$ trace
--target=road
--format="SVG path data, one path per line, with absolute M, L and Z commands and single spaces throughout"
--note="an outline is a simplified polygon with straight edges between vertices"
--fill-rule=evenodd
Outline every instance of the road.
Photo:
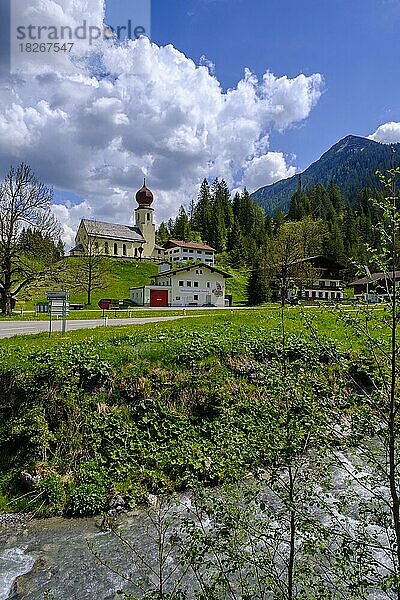
M 49 331 L 49 321 L 4 321 L 0 323 L 0 338 L 7 338 L 19 335 L 35 334 Z M 167 316 L 163 317 L 136 318 L 124 319 L 107 319 L 107 326 L 138 325 L 157 322 L 174 320 L 184 318 L 181 316 Z M 67 331 L 100 327 L 104 327 L 105 323 L 104 319 L 91 319 L 87 320 L 69 320 L 67 323 Z M 52 322 L 53 331 L 61 331 L 62 320 Z

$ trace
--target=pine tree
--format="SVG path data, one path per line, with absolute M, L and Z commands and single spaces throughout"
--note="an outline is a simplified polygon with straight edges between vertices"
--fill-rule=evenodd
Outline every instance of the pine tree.
M 194 215 L 191 224 L 191 228 L 194 230 L 199 231 L 201 236 L 204 241 L 208 241 L 212 235 L 212 208 L 210 188 L 206 179 L 204 179 L 201 185 L 197 203 L 194 211 Z
M 235 218 L 232 228 L 228 236 L 227 243 L 227 248 L 229 255 L 229 260 L 232 266 L 238 268 L 242 266 L 245 262 L 246 257 L 245 240 L 241 228 L 237 219 Z
M 252 306 L 261 304 L 267 301 L 269 297 L 269 290 L 266 279 L 265 268 L 262 259 L 258 256 L 254 262 L 248 280 L 246 288 L 247 292 L 248 304 Z
M 165 222 L 161 222 L 161 223 L 156 233 L 156 240 L 158 244 L 162 245 L 166 243 L 170 237 L 170 235 L 167 224 Z
M 172 237 L 175 239 L 186 241 L 190 239 L 190 229 L 189 220 L 185 210 L 181 204 L 179 211 L 177 219 L 175 220 L 174 227 L 172 233 Z
M 61 238 L 58 241 L 56 248 L 56 260 L 58 261 L 65 257 L 65 247 L 63 242 Z

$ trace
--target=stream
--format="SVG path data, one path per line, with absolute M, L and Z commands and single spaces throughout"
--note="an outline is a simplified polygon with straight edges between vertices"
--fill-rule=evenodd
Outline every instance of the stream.
M 102 517 L 65 519 L 61 517 L 26 521 L 0 518 L 0 600 L 116 600 L 121 597 L 117 592 L 121 590 L 138 593 L 139 589 L 132 582 L 140 578 L 140 585 L 147 589 L 147 581 L 153 581 L 151 573 L 146 581 L 146 565 L 157 565 L 157 548 L 154 524 L 150 522 L 149 512 L 144 509 L 137 510 L 119 515 L 115 523 L 117 535 L 102 526 Z M 341 492 L 349 491 L 347 475 L 351 464 L 348 460 L 346 469 L 337 469 L 334 479 L 334 489 L 327 493 L 333 500 Z M 179 521 L 191 505 L 189 496 L 181 493 L 171 515 Z M 344 518 L 350 526 L 359 519 L 356 505 L 352 514 L 348 513 Z M 378 600 L 389 597 L 375 588 L 369 596 L 373 600 Z M 143 562 L 134 561 L 132 548 L 136 549 Z M 173 551 L 168 558 L 170 569 L 175 564 Z M 269 492 L 264 491 L 267 502 L 272 505 L 272 498 Z M 188 590 L 193 590 L 194 581 L 188 576 Z M 366 492 L 361 487 L 359 491 L 359 498 Z M 130 581 L 125 580 L 128 574 Z M 381 535 L 377 532 L 377 540 Z

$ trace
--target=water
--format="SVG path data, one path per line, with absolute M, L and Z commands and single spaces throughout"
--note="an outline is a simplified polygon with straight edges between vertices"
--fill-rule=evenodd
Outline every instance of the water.
M 0 533 L 0 600 L 44 600 L 47 592 L 51 592 L 56 600 L 93 600 L 94 596 L 99 600 L 112 600 L 117 590 L 126 586 L 121 578 L 100 563 L 89 549 L 88 544 L 92 543 L 96 551 L 105 558 L 110 557 L 111 565 L 129 571 L 129 557 L 122 552 L 118 541 L 112 533 L 101 531 L 101 520 L 96 518 L 71 520 L 59 518 L 46 520 L 38 520 L 19 526 L 15 529 L 3 529 Z M 129 529 L 131 538 L 138 538 L 143 520 L 137 515 L 129 515 L 122 519 L 123 530 Z
M 157 565 L 154 523 L 151 527 L 147 512 L 141 509 L 118 518 L 117 531 L 131 546 L 124 545 L 114 533 L 102 530 L 102 518 L 74 519 L 55 518 L 0 526 L 0 600 L 45 600 L 47 591 L 51 600 L 116 600 L 118 589 L 141 594 L 134 582 L 140 577 L 144 578 L 144 587 L 148 589 L 149 582 L 155 583 L 150 572 L 146 583 L 146 567 L 142 564 L 134 564 L 132 548 L 136 548 L 147 564 Z M 333 499 L 340 493 L 349 493 L 348 473 L 353 467 L 343 455 L 342 460 L 346 468 L 336 469 L 334 488 L 325 493 L 326 500 Z M 343 520 L 350 531 L 354 531 L 359 518 L 356 503 L 353 509 L 345 515 L 337 514 L 338 520 Z M 191 504 L 187 496 L 181 494 L 178 505 L 172 510 L 180 516 Z M 369 598 L 376 600 L 388 597 L 383 593 L 372 590 Z M 356 483 L 358 499 L 362 497 L 366 490 Z M 194 581 L 188 578 L 189 589 L 193 590 Z M 266 502 L 273 506 L 271 495 Z M 174 557 L 172 553 L 169 559 L 172 565 Z M 357 482 L 357 477 L 353 474 L 351 478 Z M 128 574 L 130 581 L 123 579 Z M 382 563 L 387 559 L 382 555 Z
M 25 553 L 24 549 L 12 547 L 0 552 L 0 600 L 7 600 L 9 597 L 13 587 L 13 585 L 17 577 L 28 573 L 32 568 L 35 561 L 34 557 Z

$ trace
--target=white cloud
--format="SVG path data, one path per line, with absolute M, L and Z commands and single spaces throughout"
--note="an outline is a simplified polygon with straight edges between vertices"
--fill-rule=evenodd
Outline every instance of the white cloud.
M 159 48 L 145 37 L 119 45 L 107 41 L 97 48 L 96 63 L 104 75 L 96 77 L 90 69 L 92 58 L 85 60 L 85 70 L 75 75 L 52 73 L 16 80 L 12 87 L 0 88 L 0 167 L 4 172 L 10 163 L 22 160 L 30 164 L 41 179 L 61 190 L 71 192 L 83 200 L 75 207 L 58 205 L 56 210 L 65 228 L 65 236 L 68 241 L 80 217 L 90 214 L 96 218 L 124 222 L 130 222 L 135 205 L 134 194 L 146 173 L 148 183 L 155 195 L 157 221 L 174 216 L 179 205 L 196 196 L 199 183 L 204 178 L 224 177 L 231 187 L 244 183 L 253 189 L 293 174 L 296 168 L 287 165 L 283 153 L 270 151 L 268 134 L 271 129 L 283 130 L 307 118 L 322 93 L 323 81 L 320 74 L 292 78 L 275 76 L 269 71 L 259 80 L 249 69 L 234 88 L 224 91 L 208 66 L 198 65 L 171 45 Z M 97 17 L 102 11 L 102 0 L 69 0 L 76 16 L 80 14 L 80 4 L 89 5 Z M 42 6 L 50 0 L 41 0 Z
M 250 193 L 255 191 L 261 187 L 292 176 L 296 173 L 296 167 L 287 164 L 285 156 L 282 152 L 274 152 L 270 151 L 260 157 L 256 157 L 246 163 L 244 168 L 244 172 L 241 184 L 247 187 Z
M 400 142 L 400 122 L 388 122 L 381 125 L 377 128 L 375 132 L 368 136 L 369 139 L 379 142 L 388 144 L 392 143 L 396 143 Z

